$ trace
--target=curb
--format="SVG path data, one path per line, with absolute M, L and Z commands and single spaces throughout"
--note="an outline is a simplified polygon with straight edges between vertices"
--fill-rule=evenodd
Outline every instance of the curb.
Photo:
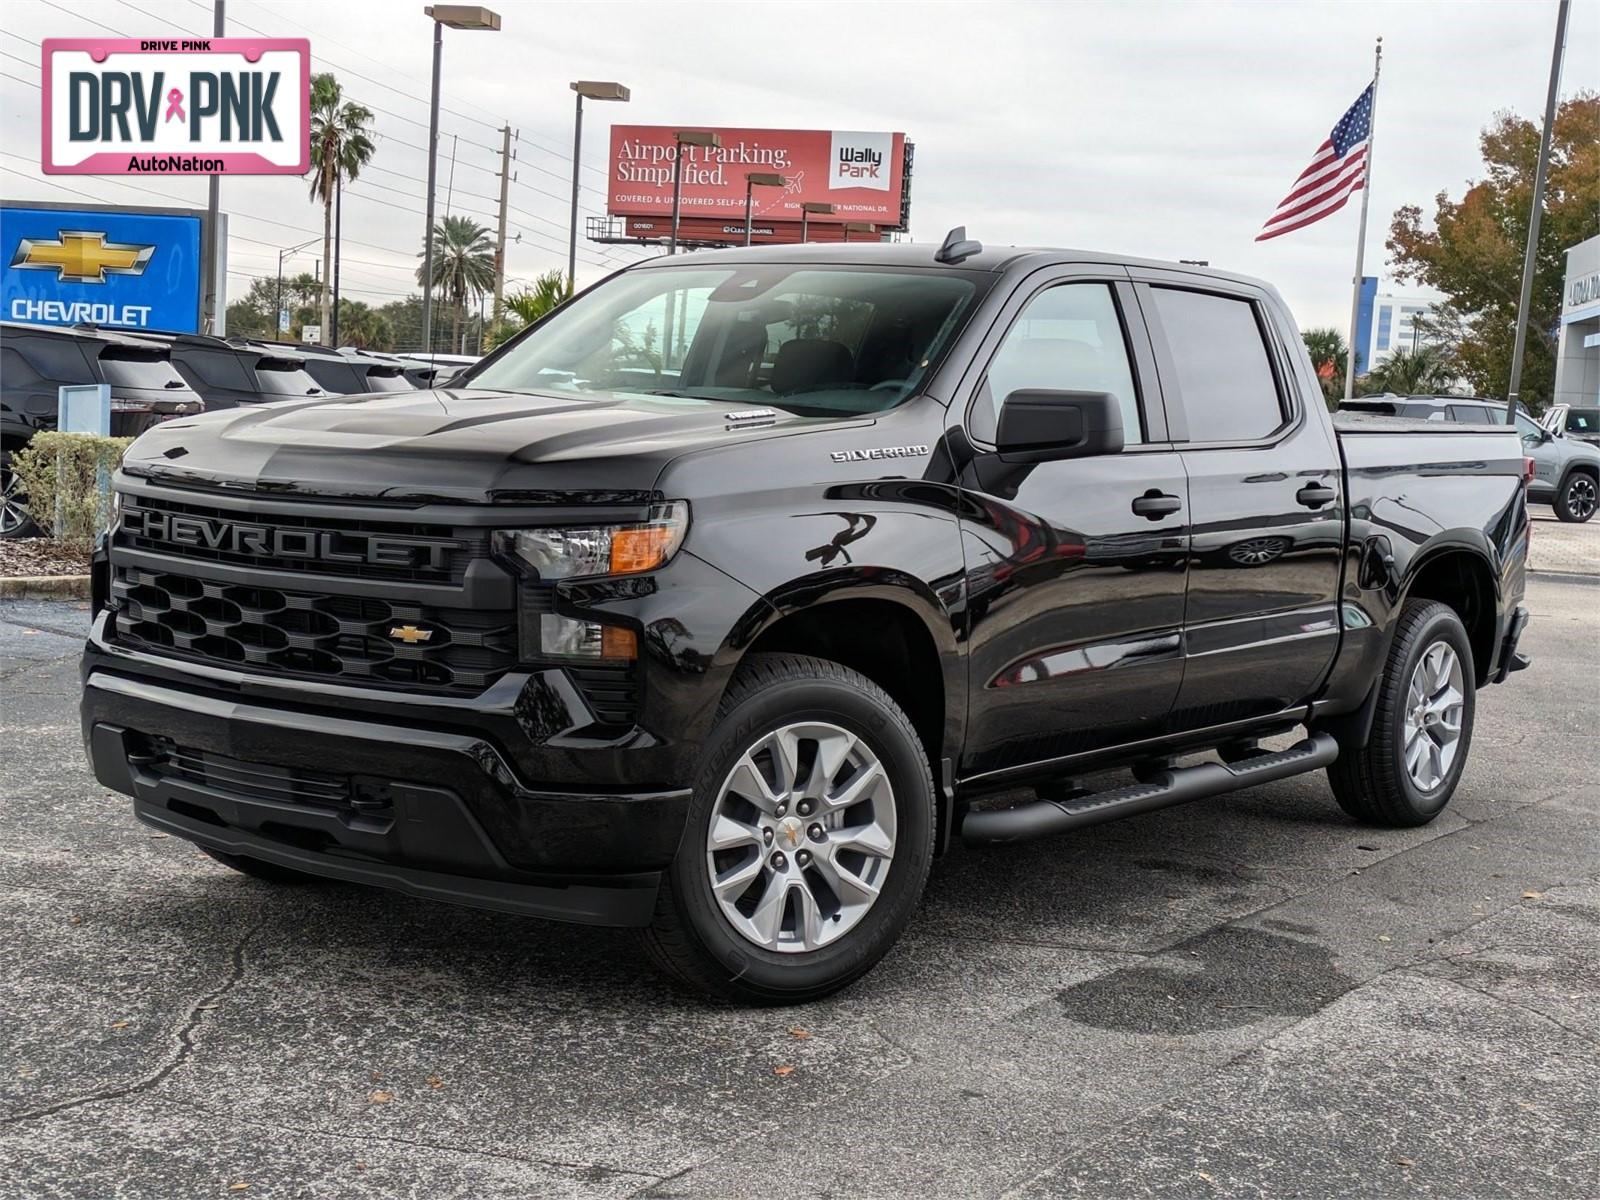
M 90 575 L 0 577 L 0 599 L 88 599 L 90 592 Z

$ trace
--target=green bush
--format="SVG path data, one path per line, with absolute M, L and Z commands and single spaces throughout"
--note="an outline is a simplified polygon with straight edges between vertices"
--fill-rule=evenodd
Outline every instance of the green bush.
M 102 494 L 99 481 L 114 472 L 132 439 L 45 431 L 36 435 L 26 448 L 13 456 L 12 468 L 28 498 L 28 507 L 36 523 L 63 543 L 88 544 L 109 524 L 108 493 Z

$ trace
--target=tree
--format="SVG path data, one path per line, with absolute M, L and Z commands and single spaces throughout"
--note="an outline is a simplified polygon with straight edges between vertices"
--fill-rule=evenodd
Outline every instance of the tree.
M 562 270 L 552 270 L 536 278 L 532 288 L 524 289 L 506 299 L 505 306 L 506 310 L 516 315 L 525 324 L 532 324 L 565 302 L 572 294 L 571 282 Z
M 391 348 L 401 351 L 414 351 L 422 348 L 421 337 L 421 300 L 419 295 L 413 295 L 381 305 L 375 312 L 389 324 Z
M 1453 357 L 1447 346 L 1423 345 L 1415 349 L 1398 349 L 1364 376 L 1361 382 L 1361 395 L 1390 393 L 1405 395 L 1447 394 L 1454 388 L 1458 373 Z
M 1347 363 L 1347 345 L 1341 333 L 1332 327 L 1305 329 L 1302 336 L 1317 375 L 1326 403 L 1330 409 L 1336 408 L 1344 393 L 1344 385 Z
M 459 353 L 461 344 L 461 324 L 468 301 L 477 299 L 493 288 L 494 278 L 495 246 L 487 228 L 467 217 L 446 216 L 434 226 L 432 237 L 432 288 L 453 307 L 452 353 Z M 425 282 L 424 267 L 418 267 L 417 276 L 419 285 Z
M 1469 185 L 1460 202 L 1438 193 L 1431 228 L 1425 228 L 1421 206 L 1409 205 L 1396 211 L 1387 243 L 1391 266 L 1399 278 L 1420 282 L 1444 293 L 1449 299 L 1437 323 L 1461 331 L 1454 349 L 1460 375 L 1481 395 L 1505 396 L 1508 388 L 1521 275 L 1540 134 L 1539 127 L 1508 112 L 1499 114 L 1479 137 L 1486 177 Z M 1582 91 L 1559 106 L 1554 123 L 1545 203 L 1535 258 L 1535 272 L 1520 396 L 1536 414 L 1543 409 L 1552 392 L 1565 249 L 1600 232 L 1600 94 Z
M 385 315 L 364 303 L 341 298 L 339 305 L 339 327 L 342 344 L 370 350 L 390 350 L 394 344 L 391 324 Z
M 341 87 L 332 73 L 320 73 L 312 77 L 310 91 L 310 141 L 313 165 L 310 192 L 311 199 L 322 201 L 324 209 L 323 266 L 320 293 L 320 323 L 325 332 L 330 328 L 330 303 L 329 292 L 333 202 L 336 193 L 343 182 L 353 182 L 375 153 L 375 146 L 369 135 L 373 114 L 364 106 L 343 100 Z

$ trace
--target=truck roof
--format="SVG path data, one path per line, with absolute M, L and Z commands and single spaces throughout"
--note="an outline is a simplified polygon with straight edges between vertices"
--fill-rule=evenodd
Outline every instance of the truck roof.
M 937 268 L 997 273 L 1025 260 L 1041 265 L 1073 263 L 1087 263 L 1158 268 L 1271 289 L 1271 285 L 1257 278 L 1190 264 L 1102 252 L 1046 247 L 986 246 L 956 263 L 937 262 L 938 242 L 914 242 L 813 243 L 743 247 L 689 252 L 669 258 L 665 255 L 646 260 L 629 270 L 708 264 L 767 263 Z

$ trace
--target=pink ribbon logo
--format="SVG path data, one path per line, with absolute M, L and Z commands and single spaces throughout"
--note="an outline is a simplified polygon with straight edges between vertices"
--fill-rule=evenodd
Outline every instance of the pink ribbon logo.
M 167 98 L 169 103 L 163 122 L 169 122 L 175 117 L 181 121 L 187 120 L 182 106 L 183 94 L 180 89 L 174 88 L 169 93 Z

